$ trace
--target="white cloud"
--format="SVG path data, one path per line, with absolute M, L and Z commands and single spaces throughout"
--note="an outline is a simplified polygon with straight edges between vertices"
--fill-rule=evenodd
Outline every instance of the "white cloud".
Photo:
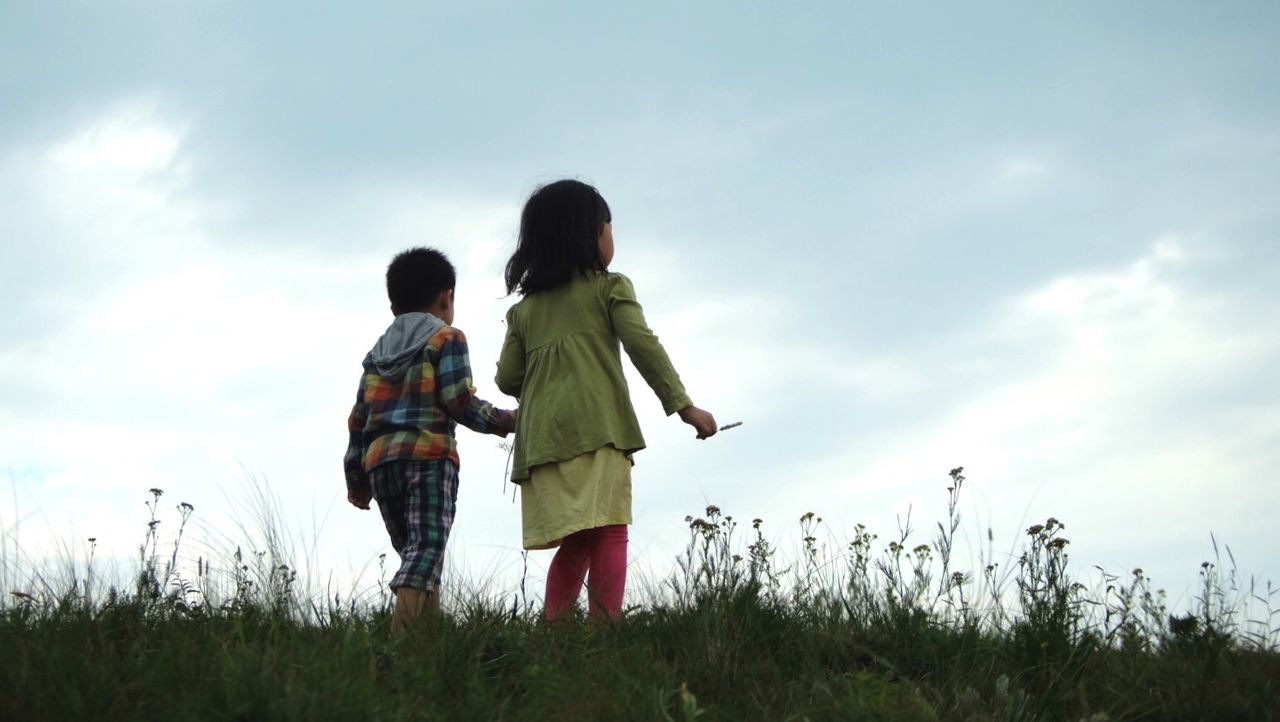
M 946 468 L 964 464 L 970 477 L 969 491 L 995 522 L 997 534 L 1007 541 L 1024 521 L 1054 514 L 1068 522 L 1079 558 L 1093 562 L 1143 565 L 1164 583 L 1190 577 L 1211 530 L 1259 542 L 1247 511 L 1280 501 L 1278 494 L 1254 483 L 1280 460 L 1280 407 L 1268 397 L 1235 396 L 1232 389 L 1244 380 L 1259 379 L 1280 356 L 1280 346 L 1263 315 L 1177 281 L 1197 255 L 1172 238 L 1163 238 L 1140 258 L 1118 269 L 1064 275 L 1010 302 L 1003 318 L 990 323 L 1001 341 L 1043 344 L 1047 361 L 1035 366 L 1010 365 L 997 384 L 971 390 L 939 419 L 884 431 L 883 439 L 853 440 L 851 451 L 815 460 L 795 475 L 812 481 L 808 492 L 793 486 L 775 496 L 779 508 L 787 508 L 790 500 L 834 495 L 865 511 L 845 522 L 866 521 L 865 513 L 916 507 L 918 520 L 940 518 Z M 1249 551 L 1252 571 L 1265 572 L 1266 561 L 1280 549 L 1265 543 Z
M 918 393 L 926 389 L 927 385 L 919 370 L 890 358 L 845 352 L 834 355 L 815 350 L 808 357 L 817 360 L 810 370 L 812 377 L 822 380 L 823 386 L 851 392 L 854 398 L 862 401 L 885 402 Z
M 155 99 L 136 99 L 121 103 L 49 150 L 45 188 L 56 203 L 68 209 L 81 208 L 89 212 L 102 213 L 106 206 L 113 206 L 117 212 L 127 209 L 137 212 L 151 212 L 160 208 L 181 181 L 185 170 L 180 157 L 186 127 L 165 118 Z
M 1045 175 L 1049 170 L 1044 161 L 1032 156 L 1011 156 L 1000 162 L 997 175 L 1000 179 L 1008 181 L 1017 181 L 1037 178 Z
M 52 149 L 51 156 L 57 163 L 76 173 L 112 173 L 127 172 L 138 173 L 162 169 L 174 161 L 182 139 L 182 130 L 166 124 L 158 118 L 158 108 L 155 100 L 137 100 L 125 103 L 110 111 L 88 128 L 82 130 Z

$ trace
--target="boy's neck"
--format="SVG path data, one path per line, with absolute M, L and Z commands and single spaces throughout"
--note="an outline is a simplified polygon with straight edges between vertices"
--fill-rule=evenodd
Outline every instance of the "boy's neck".
M 393 304 L 391 310 L 396 317 L 409 313 L 425 313 L 430 314 L 438 318 L 448 325 L 452 325 L 454 305 L 453 300 L 453 291 L 451 289 L 440 293 L 432 303 L 418 308 L 408 309 L 400 309 Z
M 433 305 L 399 312 L 395 314 L 397 317 L 403 315 L 410 313 L 420 313 L 429 314 L 441 320 L 447 325 L 452 325 L 452 320 L 449 308 L 443 308 L 437 304 Z
M 417 308 L 399 312 L 394 315 L 399 316 L 411 313 L 420 313 L 429 314 L 439 318 L 443 318 L 443 310 L 434 305 L 433 306 Z

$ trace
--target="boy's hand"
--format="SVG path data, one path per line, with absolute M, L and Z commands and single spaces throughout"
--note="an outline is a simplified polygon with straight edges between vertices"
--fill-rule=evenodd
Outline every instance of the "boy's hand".
M 717 431 L 717 425 L 712 414 L 695 406 L 689 406 L 678 412 L 682 421 L 694 427 L 697 433 L 697 439 L 705 439 L 714 435 Z
M 366 486 L 364 487 L 348 487 L 348 501 L 354 506 L 363 510 L 368 510 L 373 496 L 371 487 Z

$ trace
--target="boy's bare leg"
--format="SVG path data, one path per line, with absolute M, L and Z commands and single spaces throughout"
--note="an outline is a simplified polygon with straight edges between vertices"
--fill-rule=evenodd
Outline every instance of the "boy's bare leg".
M 396 600 L 391 619 L 391 633 L 393 637 L 398 637 L 403 635 L 413 623 L 425 613 L 438 613 L 440 609 L 440 602 L 438 590 L 425 591 L 408 587 L 402 587 L 396 591 Z

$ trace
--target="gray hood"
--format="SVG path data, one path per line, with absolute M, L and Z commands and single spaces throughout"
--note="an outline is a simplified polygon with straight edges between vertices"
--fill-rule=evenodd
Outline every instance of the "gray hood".
M 429 313 L 412 312 L 398 315 L 368 354 L 365 365 L 376 369 L 381 376 L 390 380 L 399 379 L 411 365 L 424 344 L 446 325 L 441 319 Z

